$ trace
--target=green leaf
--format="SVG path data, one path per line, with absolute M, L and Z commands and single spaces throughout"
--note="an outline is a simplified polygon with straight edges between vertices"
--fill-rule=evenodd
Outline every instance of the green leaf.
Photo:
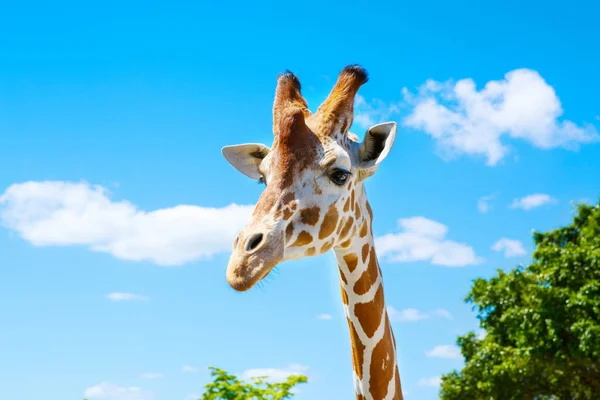
M 458 338 L 457 342 L 465 359 L 465 367 L 460 371 L 452 371 L 442 376 L 440 395 L 441 400 L 483 399 L 487 400 L 600 399 L 600 204 L 593 206 L 578 203 L 572 224 L 547 232 L 533 232 L 533 238 L 536 246 L 531 264 L 517 267 L 508 272 L 500 270 L 491 279 L 476 279 L 465 299 L 477 312 L 481 328 L 486 329 L 486 336 L 479 340 L 473 331 Z

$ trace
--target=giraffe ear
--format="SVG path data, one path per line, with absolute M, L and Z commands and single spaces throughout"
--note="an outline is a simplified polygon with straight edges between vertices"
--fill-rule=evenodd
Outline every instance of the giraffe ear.
M 373 126 L 368 129 L 366 133 L 363 141 L 358 148 L 359 174 L 359 179 L 363 180 L 374 174 L 382 160 L 386 158 L 394 143 L 397 127 L 396 122 L 385 122 Z
M 243 174 L 253 179 L 259 180 L 261 176 L 259 169 L 260 164 L 264 158 L 268 155 L 270 148 L 264 144 L 254 143 L 249 143 L 247 144 L 242 144 L 226 146 L 222 148 L 222 154 L 233 167 Z

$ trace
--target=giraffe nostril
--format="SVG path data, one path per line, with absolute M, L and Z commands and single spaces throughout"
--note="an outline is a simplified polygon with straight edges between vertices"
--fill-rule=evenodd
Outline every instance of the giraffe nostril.
M 262 242 L 264 237 L 262 233 L 258 233 L 251 236 L 248 240 L 246 244 L 246 251 L 251 251 L 256 249 Z

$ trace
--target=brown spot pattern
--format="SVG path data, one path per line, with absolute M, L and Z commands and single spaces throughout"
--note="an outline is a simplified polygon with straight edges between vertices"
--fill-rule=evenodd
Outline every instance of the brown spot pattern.
M 308 249 L 305 253 L 305 255 L 311 257 L 309 256 L 314 256 L 316 254 L 316 250 L 315 247 L 312 247 Z
M 346 238 L 351 228 L 354 221 L 352 218 L 353 217 L 348 217 L 346 222 L 343 227 L 340 233 L 340 237 L 343 239 Z
M 363 225 L 362 223 L 360 231 L 359 233 L 360 237 L 364 237 L 366 236 L 368 232 L 368 228 L 367 221 L 363 221 Z
M 344 205 L 343 210 L 344 212 L 348 212 L 349 211 L 350 201 L 350 197 L 348 197 Z
M 288 191 L 282 198 L 282 203 L 285 205 L 295 200 L 295 196 L 293 191 Z
M 372 247 L 369 262 L 367 269 L 362 273 L 360 277 L 356 282 L 353 288 L 354 292 L 358 295 L 363 295 L 368 292 L 377 279 L 379 274 L 379 270 L 375 253 L 374 249 Z
M 337 224 L 338 220 L 338 214 L 335 203 L 330 205 L 325 216 L 319 232 L 319 239 L 323 239 L 329 236 L 334 230 Z
M 393 369 L 395 369 L 395 395 L 397 399 L 402 400 L 402 390 L 401 386 L 400 377 L 397 366 Z
M 288 220 L 293 214 L 293 211 L 287 208 L 283 210 L 283 216 L 284 220 Z
M 356 220 L 359 220 L 362 214 L 361 215 L 361 211 L 360 207 L 357 202 L 355 205 L 355 216 Z
M 365 263 L 366 263 L 368 254 L 369 254 L 370 245 L 367 243 L 363 245 L 362 250 L 362 262 Z
M 331 240 L 323 245 L 321 249 L 321 254 L 322 254 L 328 251 L 333 247 L 334 241 L 335 240 Z
M 294 243 L 289 246 L 294 247 L 296 247 L 306 245 L 312 242 L 313 238 L 311 234 L 305 231 L 301 231 L 298 235 L 297 239 Z
M 282 214 L 282 209 L 280 208 L 278 208 L 275 213 L 274 215 L 274 219 L 277 220 L 281 218 L 283 213 Z
M 314 180 L 313 184 L 313 188 L 315 192 L 315 194 L 320 195 L 322 194 L 322 191 L 318 184 L 316 180 Z
M 354 370 L 359 378 L 362 380 L 363 372 L 362 365 L 363 367 L 365 345 L 361 342 L 356 331 L 356 329 L 351 321 L 347 318 L 350 331 L 352 352 L 353 366 L 354 364 Z
M 345 248 L 351 247 L 350 246 L 352 241 L 350 240 L 352 239 L 349 239 L 340 244 L 340 247 Z
M 344 304 L 348 305 L 348 300 L 347 295 L 342 285 L 341 289 L 342 293 L 342 297 L 344 301 Z M 343 284 L 347 284 L 347 280 L 345 276 L 345 275 L 339 266 L 338 267 L 338 268 L 341 280 L 345 283 Z
M 388 386 L 391 380 L 393 379 L 395 370 L 394 353 L 391 338 L 389 323 L 385 320 L 386 325 L 383 337 L 375 347 L 373 351 L 370 369 L 370 376 L 369 385 L 370 391 L 374 399 L 381 399 L 385 398 L 388 392 Z
M 354 311 L 355 315 L 358 319 L 366 335 L 370 338 L 372 337 L 382 321 L 381 322 L 384 305 L 383 286 L 380 284 L 372 301 L 367 303 L 359 303 L 355 304 Z
M 285 233 L 286 235 L 286 243 L 288 243 L 290 241 L 292 236 L 294 232 L 294 224 L 290 222 L 287 226 L 286 229 Z
M 343 258 L 347 266 L 350 273 L 354 271 L 357 266 L 358 262 L 358 257 L 355 253 L 351 253 L 343 256 Z
M 372 222 L 373 218 L 373 213 L 370 205 L 368 201 L 366 203 L 367 213 L 368 211 L 370 221 Z
M 300 218 L 302 222 L 308 225 L 313 226 L 318 222 L 320 215 L 320 209 L 317 205 L 313 207 L 307 208 L 300 211 Z

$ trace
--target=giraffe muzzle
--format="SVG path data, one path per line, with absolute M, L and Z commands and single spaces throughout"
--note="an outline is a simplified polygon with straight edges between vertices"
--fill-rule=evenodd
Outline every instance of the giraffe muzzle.
M 242 232 L 235 240 L 233 244 L 233 250 L 230 257 L 226 273 L 226 278 L 231 287 L 235 290 L 240 292 L 249 290 L 259 281 L 265 277 L 283 258 L 283 242 L 281 233 L 278 235 L 274 232 L 264 232 L 257 230 L 250 233 Z

